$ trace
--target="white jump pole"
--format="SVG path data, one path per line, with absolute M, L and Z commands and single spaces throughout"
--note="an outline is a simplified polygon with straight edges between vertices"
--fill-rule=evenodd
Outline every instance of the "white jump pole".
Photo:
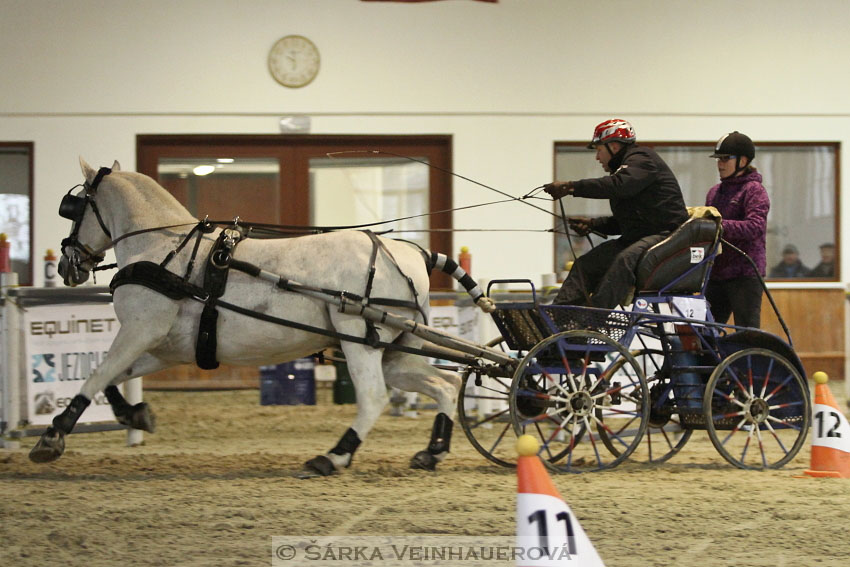
M 143 397 L 143 377 L 138 377 L 124 382 L 124 394 L 127 401 L 131 406 L 141 402 Z M 143 431 L 131 428 L 127 430 L 127 446 L 133 446 L 140 445 L 143 441 Z
M 20 317 L 17 306 L 10 298 L 7 292 L 9 288 L 18 287 L 18 274 L 14 272 L 2 272 L 0 276 L 0 289 L 5 297 L 3 309 L 3 333 L 4 341 L 2 385 L 3 395 L 3 418 L 7 423 L 7 430 L 10 431 L 19 427 L 20 421 L 21 372 L 20 355 Z M 20 442 L 6 439 L 0 439 L 3 448 L 10 449 L 20 449 Z

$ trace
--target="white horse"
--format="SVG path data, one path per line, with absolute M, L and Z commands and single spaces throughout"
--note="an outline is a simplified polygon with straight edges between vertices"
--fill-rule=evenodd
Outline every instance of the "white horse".
M 267 365 L 292 360 L 338 345 L 344 353 L 356 391 L 357 417 L 333 449 L 306 462 L 304 474 L 328 475 L 350 465 L 355 450 L 366 437 L 388 401 L 387 386 L 424 394 L 437 401 L 438 411 L 428 448 L 415 454 L 410 467 L 432 469 L 448 454 L 460 378 L 454 373 L 432 367 L 422 356 L 388 348 L 374 348 L 350 338 L 367 336 L 367 324 L 363 317 L 346 314 L 318 297 L 288 291 L 249 274 L 230 269 L 221 300 L 262 315 L 284 319 L 330 332 L 331 337 L 254 318 L 226 309 L 218 309 L 214 359 L 230 365 Z M 76 195 L 66 194 L 59 214 L 74 221 L 70 237 L 63 241 L 59 270 L 67 286 L 85 282 L 107 249 L 113 246 L 118 268 L 147 261 L 160 264 L 170 252 L 177 250 L 162 272 L 176 282 L 185 276 L 195 256 L 199 259 L 186 282 L 202 288 L 205 277 L 205 261 L 222 229 L 186 236 L 199 222 L 153 179 L 137 172 L 121 172 L 117 160 L 111 169 L 96 170 L 80 159 L 85 185 Z M 206 305 L 196 297 L 173 298 L 147 284 L 131 281 L 114 288 L 114 307 L 121 327 L 102 364 L 92 372 L 65 411 L 56 417 L 29 454 L 32 461 L 47 462 L 59 458 L 64 450 L 64 439 L 97 392 L 104 390 L 120 423 L 133 427 L 153 431 L 153 417 L 146 403 L 129 406 L 115 386 L 126 380 L 195 360 L 200 317 Z M 423 251 L 408 243 L 377 237 L 381 245 L 375 248 L 371 237 L 362 231 L 343 231 L 292 238 L 242 240 L 232 251 L 232 258 L 307 286 L 365 295 L 371 264 L 375 269 L 369 298 L 386 298 L 384 310 L 422 323 L 429 310 L 429 276 Z M 423 347 L 423 338 L 378 324 L 370 338 L 416 349 Z M 442 269 L 460 280 L 464 274 L 450 259 Z M 490 311 L 493 304 L 476 289 L 473 295 L 481 308 Z

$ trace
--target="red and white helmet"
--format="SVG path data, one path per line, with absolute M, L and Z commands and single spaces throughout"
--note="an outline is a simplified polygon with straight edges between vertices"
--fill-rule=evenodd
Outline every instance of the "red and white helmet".
M 620 142 L 626 144 L 634 143 L 636 139 L 636 134 L 631 124 L 627 121 L 620 119 L 609 119 L 596 126 L 591 143 L 588 146 L 589 149 L 595 149 L 597 145 L 612 142 Z

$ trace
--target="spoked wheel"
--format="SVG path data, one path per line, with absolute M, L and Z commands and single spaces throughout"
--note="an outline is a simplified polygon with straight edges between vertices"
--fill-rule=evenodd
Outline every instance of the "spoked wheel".
M 602 470 L 616 466 L 630 455 L 639 444 L 646 429 L 649 415 L 649 400 L 647 384 L 643 372 L 635 358 L 626 349 L 604 334 L 579 330 L 560 333 L 542 340 L 522 360 L 514 375 L 511 386 L 511 417 L 516 434 L 531 434 L 537 438 L 541 446 L 540 456 L 558 471 L 577 473 Z M 607 441 L 601 440 L 603 431 Z
M 479 373 L 468 367 L 463 376 L 458 402 L 458 415 L 461 426 L 467 438 L 476 450 L 489 460 L 501 466 L 512 467 L 516 465 L 516 437 L 513 433 L 509 410 L 509 401 L 511 378 L 491 376 Z M 487 347 L 499 347 L 508 352 L 503 339 L 499 337 L 487 343 Z
M 643 440 L 635 449 L 629 459 L 656 464 L 667 461 L 682 449 L 693 433 L 693 429 L 683 427 L 674 401 L 673 390 L 663 351 L 659 349 L 642 349 L 630 351 L 646 378 L 650 401 L 649 418 Z M 618 357 L 610 371 L 614 381 L 634 381 L 633 370 L 625 357 Z M 616 436 L 625 437 L 637 431 L 635 423 L 640 417 L 636 414 L 629 420 L 623 420 L 620 430 L 615 431 Z M 601 439 L 610 452 L 618 455 L 622 446 L 603 428 L 599 432 Z
M 735 352 L 720 363 L 710 377 L 703 400 L 703 410 L 710 439 L 720 454 L 731 464 L 744 469 L 767 469 L 780 468 L 794 458 L 806 441 L 811 421 L 811 411 L 807 384 L 796 367 L 776 352 L 756 347 Z

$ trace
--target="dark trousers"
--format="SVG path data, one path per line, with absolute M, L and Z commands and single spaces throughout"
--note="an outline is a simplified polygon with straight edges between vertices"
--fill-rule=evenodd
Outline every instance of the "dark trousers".
M 759 279 L 754 277 L 744 277 L 727 280 L 710 280 L 707 286 L 705 295 L 709 303 L 712 315 L 715 321 L 721 323 L 726 323 L 731 315 L 734 315 L 734 325 L 741 326 L 759 328 L 760 324 L 760 311 L 763 292 L 763 288 Z
M 623 303 L 629 296 L 635 284 L 635 270 L 639 260 L 647 249 L 666 238 L 666 234 L 645 237 L 633 243 L 623 243 L 620 239 L 603 242 L 576 260 L 553 303 L 557 304 L 578 305 L 612 309 Z

